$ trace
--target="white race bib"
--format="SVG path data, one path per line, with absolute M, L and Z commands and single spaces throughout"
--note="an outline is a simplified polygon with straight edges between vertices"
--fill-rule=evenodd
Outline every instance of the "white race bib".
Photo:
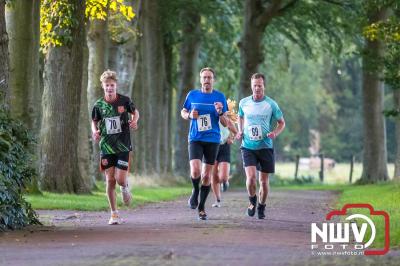
M 198 131 L 204 131 L 212 129 L 211 119 L 210 114 L 207 114 L 203 115 L 199 115 L 197 119 Z
M 105 118 L 106 127 L 106 131 L 108 135 L 112 134 L 116 134 L 121 132 L 121 126 L 120 117 L 118 116 L 113 117 Z
M 261 140 L 262 138 L 262 130 L 261 125 L 252 125 L 248 127 L 248 131 L 250 140 Z

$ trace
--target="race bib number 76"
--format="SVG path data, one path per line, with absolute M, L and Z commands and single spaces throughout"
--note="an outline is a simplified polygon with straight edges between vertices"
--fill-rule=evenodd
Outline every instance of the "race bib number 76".
M 204 115 L 200 115 L 197 119 L 198 131 L 204 131 L 212 129 L 211 120 L 210 114 L 206 114 Z

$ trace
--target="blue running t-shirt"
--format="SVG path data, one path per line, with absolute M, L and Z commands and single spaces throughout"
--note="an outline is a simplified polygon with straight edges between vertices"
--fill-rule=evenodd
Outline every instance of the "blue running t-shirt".
M 268 138 L 267 134 L 273 130 L 272 125 L 272 121 L 281 119 L 283 115 L 277 103 L 272 99 L 264 95 L 264 99 L 259 101 L 254 101 L 252 96 L 247 97 L 242 99 L 239 103 L 238 115 L 244 119 L 243 132 L 243 137 L 241 147 L 253 150 L 257 150 L 267 148 L 273 148 L 273 144 L 272 139 Z
M 215 109 L 214 104 L 216 102 L 220 102 L 224 105 L 222 111 L 225 113 L 227 110 L 227 103 L 224 94 L 214 89 L 211 93 L 203 93 L 200 89 L 196 89 L 189 92 L 183 105 L 183 107 L 190 112 L 193 109 L 197 110 L 199 114 L 199 119 L 192 119 L 190 123 L 190 128 L 188 138 L 188 142 L 196 141 L 200 141 L 216 143 L 220 143 L 220 137 L 219 120 L 219 116 Z

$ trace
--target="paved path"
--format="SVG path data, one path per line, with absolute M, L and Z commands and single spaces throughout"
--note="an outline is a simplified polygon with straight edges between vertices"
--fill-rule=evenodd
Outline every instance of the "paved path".
M 383 263 L 395 265 L 400 259 L 397 252 L 390 256 L 378 257 L 352 256 L 354 257 L 311 256 L 310 247 L 310 223 L 322 221 L 334 204 L 337 194 L 329 191 L 294 191 L 272 190 L 267 206 L 267 219 L 261 220 L 244 215 L 248 200 L 245 192 L 239 191 L 224 193 L 223 208 L 211 208 L 212 199 L 207 200 L 209 221 L 197 221 L 197 212 L 186 207 L 186 197 L 176 201 L 149 205 L 133 210 L 122 211 L 121 216 L 125 218 L 125 224 L 116 226 L 107 226 L 108 212 L 39 211 L 40 219 L 49 226 L 29 228 L 25 230 L 0 234 L 0 265 L 167 265 L 347 265 L 374 265 Z

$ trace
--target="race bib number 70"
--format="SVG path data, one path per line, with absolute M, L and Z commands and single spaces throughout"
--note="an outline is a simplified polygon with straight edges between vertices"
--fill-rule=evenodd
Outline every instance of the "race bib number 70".
M 118 116 L 113 117 L 105 118 L 106 130 L 106 131 L 108 135 L 112 134 L 116 134 L 121 132 L 121 126 L 120 117 Z
M 211 119 L 210 114 L 207 114 L 203 115 L 199 115 L 197 119 L 198 131 L 204 131 L 212 129 Z

